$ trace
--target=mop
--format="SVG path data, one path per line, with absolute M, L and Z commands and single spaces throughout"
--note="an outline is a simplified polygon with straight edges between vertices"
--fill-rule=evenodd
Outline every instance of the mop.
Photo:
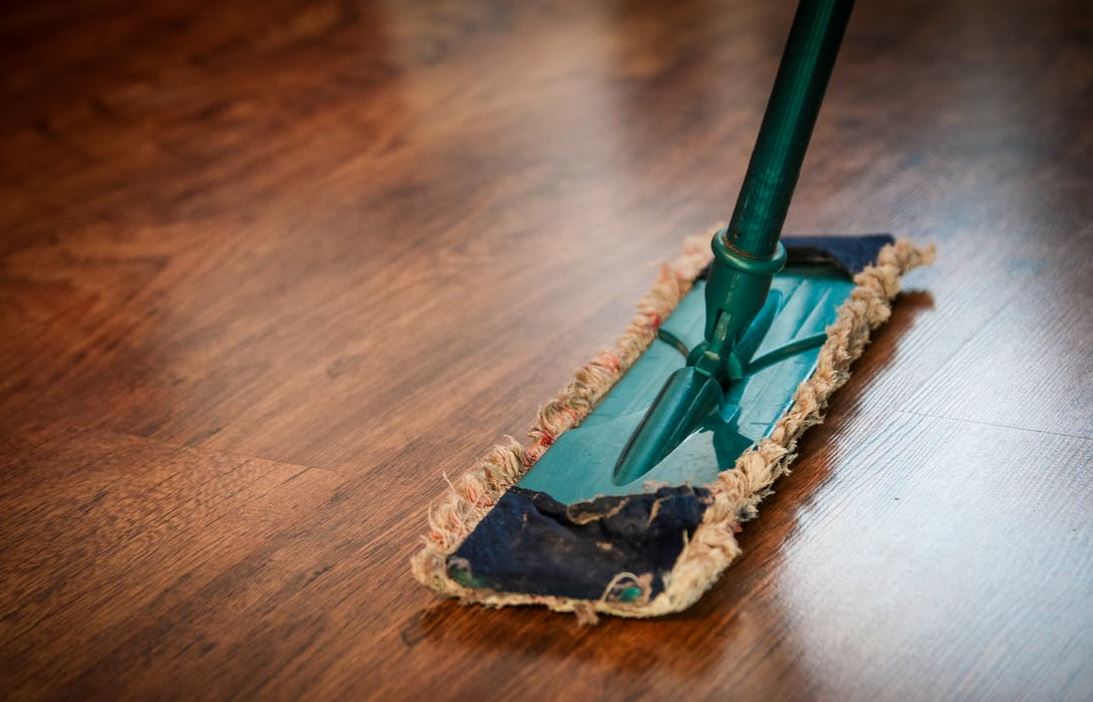
M 538 604 L 594 622 L 599 614 L 647 618 L 682 611 L 709 589 L 740 551 L 735 536 L 795 457 L 796 443 L 806 429 L 821 422 L 829 396 L 847 380 L 850 364 L 862 354 L 872 331 L 888 319 L 904 272 L 933 261 L 934 251 L 885 234 L 782 238 L 781 229 L 853 4 L 852 0 L 802 0 L 797 10 L 756 143 L 731 220 L 704 237 L 689 237 L 677 262 L 664 266 L 615 348 L 601 351 L 540 411 L 526 445 L 508 437 L 452 483 L 445 497 L 430 508 L 424 546 L 410 562 L 416 579 L 442 595 L 491 606 Z

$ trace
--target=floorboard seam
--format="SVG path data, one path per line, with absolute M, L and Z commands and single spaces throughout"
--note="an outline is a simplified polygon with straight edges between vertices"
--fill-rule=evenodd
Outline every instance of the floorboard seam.
M 896 410 L 896 413 L 944 420 L 1011 430 L 1021 431 L 1084 441 L 1093 441 L 1093 436 L 1087 436 L 1065 433 L 1012 425 L 968 419 L 908 410 Z

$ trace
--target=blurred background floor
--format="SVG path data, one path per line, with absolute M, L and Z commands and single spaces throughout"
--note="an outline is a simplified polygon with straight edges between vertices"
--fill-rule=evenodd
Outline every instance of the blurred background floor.
M 784 479 L 741 536 L 745 554 L 693 610 L 660 621 L 607 620 L 594 629 L 533 608 L 495 611 L 438 602 L 410 578 L 407 563 L 443 483 L 503 434 L 522 435 L 536 410 L 587 357 L 616 338 L 661 261 L 673 258 L 683 238 L 730 214 L 794 8 L 789 0 L 641 2 L 115 2 L 10 2 L 0 9 L 0 472 L 0 687 L 8 697 L 348 697 L 462 699 L 815 699 L 1089 699 L 1093 689 L 1093 21 L 1089 2 L 967 0 L 862 2 L 855 12 L 786 227 L 791 234 L 891 231 L 940 246 L 937 266 L 910 275 L 904 297 Z

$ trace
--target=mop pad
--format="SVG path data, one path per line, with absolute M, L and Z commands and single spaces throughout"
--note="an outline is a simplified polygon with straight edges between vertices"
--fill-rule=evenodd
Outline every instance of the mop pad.
M 662 266 L 655 284 L 638 302 L 638 312 L 613 349 L 602 350 L 541 410 L 525 445 L 510 437 L 490 450 L 473 468 L 451 481 L 446 495 L 430 508 L 423 549 L 411 560 L 415 578 L 442 595 L 492 606 L 535 604 L 578 614 L 584 621 L 595 621 L 597 613 L 629 617 L 650 617 L 684 610 L 709 589 L 740 551 L 735 536 L 795 457 L 796 443 L 806 429 L 820 423 L 830 395 L 848 379 L 850 364 L 862 354 L 873 330 L 888 320 L 904 273 L 934 260 L 934 247 L 918 248 L 908 241 L 874 236 L 784 239 L 791 263 L 823 263 L 851 277 L 853 286 L 839 306 L 810 372 L 792 395 L 792 401 L 765 435 L 703 485 L 668 485 L 629 496 L 605 496 L 567 505 L 544 493 L 514 487 L 564 433 L 580 425 L 658 337 L 658 332 L 710 264 L 709 237 L 688 238 L 676 263 Z

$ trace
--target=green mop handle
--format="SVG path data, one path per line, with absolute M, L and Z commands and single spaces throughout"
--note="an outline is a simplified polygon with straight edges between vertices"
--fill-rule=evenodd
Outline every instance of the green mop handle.
M 784 250 L 778 242 L 810 138 L 853 6 L 853 0 L 800 0 L 751 158 L 728 228 L 715 234 L 712 246 L 715 256 L 706 289 L 707 316 L 705 342 L 690 358 L 699 372 L 712 376 L 725 374 L 726 365 L 735 365 L 730 358 L 732 347 L 767 299 L 772 275 L 784 265 Z M 735 368 L 728 368 L 730 378 L 740 372 Z
M 774 253 L 811 135 L 852 9 L 853 0 L 802 0 L 793 23 L 756 143 L 726 234 L 731 247 L 752 257 L 766 257 Z

